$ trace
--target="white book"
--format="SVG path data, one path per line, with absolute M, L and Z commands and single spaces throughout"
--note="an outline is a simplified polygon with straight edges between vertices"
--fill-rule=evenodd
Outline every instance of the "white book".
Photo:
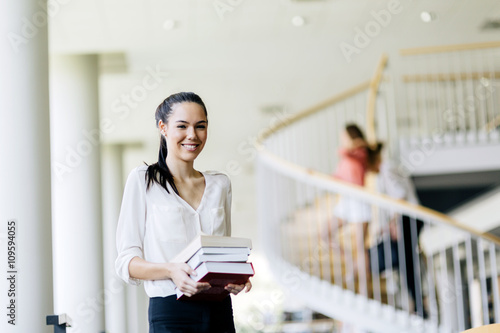
M 248 259 L 248 253 L 227 253 L 219 254 L 215 253 L 203 254 L 203 248 L 192 257 L 188 260 L 187 264 L 194 269 L 199 266 L 203 262 L 209 261 L 212 262 L 246 262 Z
M 246 247 L 201 247 L 195 254 L 195 255 L 202 254 L 245 254 L 250 255 L 250 248 Z
M 244 238 L 231 237 L 223 236 L 199 235 L 190 243 L 177 255 L 169 262 L 179 263 L 186 262 L 200 249 L 206 247 L 220 247 L 218 248 L 227 247 L 235 247 L 246 248 L 251 249 L 252 243 L 250 239 Z
M 193 280 L 198 281 L 202 281 L 208 273 L 216 273 L 224 275 L 231 274 L 253 275 L 254 271 L 252 263 L 242 263 L 220 262 L 205 262 L 196 269 L 197 275 L 192 277 Z

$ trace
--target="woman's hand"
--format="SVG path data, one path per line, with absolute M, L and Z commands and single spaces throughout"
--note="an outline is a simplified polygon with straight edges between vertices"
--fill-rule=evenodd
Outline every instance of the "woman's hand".
M 229 291 L 232 294 L 236 295 L 239 294 L 246 286 L 246 292 L 248 292 L 251 290 L 252 286 L 252 285 L 249 279 L 246 283 L 246 284 L 241 285 L 231 284 L 227 284 L 229 285 L 225 286 L 225 290 Z
M 168 270 L 168 274 L 169 276 L 180 291 L 182 291 L 186 296 L 190 297 L 200 292 L 208 289 L 211 287 L 209 283 L 205 282 L 196 282 L 189 276 L 191 275 L 196 276 L 196 272 L 188 265 L 184 263 L 169 263 Z

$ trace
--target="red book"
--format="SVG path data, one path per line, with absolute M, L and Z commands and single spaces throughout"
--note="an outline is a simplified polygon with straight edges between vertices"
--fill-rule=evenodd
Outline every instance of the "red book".
M 254 275 L 254 271 L 252 263 L 236 262 L 204 262 L 196 268 L 197 276 L 191 276 L 196 282 L 210 282 L 211 288 L 190 297 L 186 296 L 177 288 L 177 300 L 202 300 L 219 301 L 224 299 L 230 293 L 223 288 L 229 284 L 245 284 L 250 277 Z

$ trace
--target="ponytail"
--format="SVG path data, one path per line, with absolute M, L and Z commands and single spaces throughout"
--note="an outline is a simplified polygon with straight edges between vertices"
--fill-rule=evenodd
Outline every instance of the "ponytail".
M 368 157 L 368 164 L 369 168 L 373 168 L 377 162 L 381 155 L 381 153 L 383 148 L 383 144 L 382 142 L 378 142 L 373 145 L 367 147 Z
M 160 142 L 160 147 L 158 157 L 158 162 L 153 164 L 149 165 L 147 169 L 146 176 L 147 189 L 149 189 L 153 182 L 160 184 L 169 194 L 170 192 L 167 186 L 167 181 L 178 196 L 179 194 L 174 181 L 174 178 L 169 169 L 166 163 L 166 158 L 168 154 L 168 150 L 165 137 L 161 135 Z

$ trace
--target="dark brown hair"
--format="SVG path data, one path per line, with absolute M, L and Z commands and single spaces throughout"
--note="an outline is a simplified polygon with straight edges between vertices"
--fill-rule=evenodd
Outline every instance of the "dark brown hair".
M 378 141 L 375 145 L 371 145 L 367 147 L 368 157 L 368 168 L 373 169 L 378 158 L 381 157 L 381 153 L 383 148 L 383 143 Z
M 352 140 L 359 138 L 365 140 L 364 134 L 363 133 L 359 127 L 355 124 L 351 123 L 352 124 L 347 124 L 345 127 L 345 129 L 351 139 L 354 139 Z

